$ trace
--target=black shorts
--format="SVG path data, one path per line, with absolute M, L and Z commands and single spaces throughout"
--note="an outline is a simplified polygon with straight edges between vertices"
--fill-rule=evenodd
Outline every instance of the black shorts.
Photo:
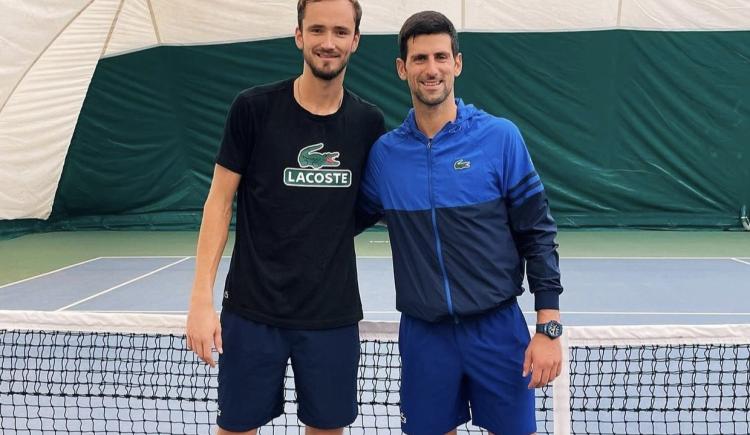
M 357 324 L 338 328 L 318 330 L 303 330 L 283 329 L 255 322 L 225 309 L 221 314 L 223 353 L 219 359 L 218 415 L 217 425 L 228 431 L 247 431 L 264 425 L 283 413 L 284 407 L 284 377 L 288 360 L 291 359 L 298 402 L 297 418 L 305 425 L 321 429 L 331 429 L 349 426 L 357 417 L 356 382 L 360 348 Z

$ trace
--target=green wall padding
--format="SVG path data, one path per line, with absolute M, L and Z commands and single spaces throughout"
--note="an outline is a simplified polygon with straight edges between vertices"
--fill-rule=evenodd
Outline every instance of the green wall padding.
M 510 119 L 520 127 L 550 197 L 553 213 L 561 227 L 731 228 L 739 226 L 738 211 L 741 204 L 750 204 L 750 32 L 651 32 L 614 30 L 593 32 L 489 34 L 469 33 L 459 35 L 465 68 L 457 83 L 457 96 L 492 113 Z M 48 229 L 123 228 L 197 228 L 227 110 L 237 92 L 253 85 L 293 77 L 301 71 L 302 59 L 291 38 L 256 42 L 188 47 L 160 47 L 102 60 L 96 69 L 66 160 L 51 219 L 41 226 Z M 396 37 L 364 35 L 358 52 L 353 56 L 345 82 L 348 88 L 382 108 L 389 128 L 400 123 L 411 104 L 407 86 L 395 76 Z M 26 225 L 19 222 L 0 225 L 0 231 Z

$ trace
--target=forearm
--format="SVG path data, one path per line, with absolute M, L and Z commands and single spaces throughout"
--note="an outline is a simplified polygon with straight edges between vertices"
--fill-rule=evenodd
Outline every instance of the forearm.
M 209 195 L 205 205 L 198 241 L 194 282 L 191 297 L 191 304 L 213 304 L 213 298 L 212 293 L 218 267 L 226 244 L 232 213 L 232 202 Z

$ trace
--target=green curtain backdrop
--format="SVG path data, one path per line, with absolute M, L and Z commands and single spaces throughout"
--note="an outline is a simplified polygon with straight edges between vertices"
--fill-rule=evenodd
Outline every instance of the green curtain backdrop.
M 457 96 L 489 112 L 512 120 L 520 127 L 550 197 L 553 213 L 561 227 L 614 227 L 721 228 L 738 227 L 739 206 L 750 203 L 750 32 L 653 32 L 616 30 L 608 31 L 552 33 L 466 33 L 459 35 L 465 70 L 457 82 Z M 301 71 L 301 57 L 291 38 L 237 44 L 156 48 L 101 60 L 92 80 L 68 154 L 50 220 L 1 222 L 0 230 L 106 228 L 197 228 L 227 110 L 237 92 L 253 85 L 292 77 Z M 399 124 L 411 105 L 407 86 L 395 76 L 396 37 L 364 35 L 358 52 L 353 56 L 346 80 L 347 87 L 384 110 L 389 128 Z

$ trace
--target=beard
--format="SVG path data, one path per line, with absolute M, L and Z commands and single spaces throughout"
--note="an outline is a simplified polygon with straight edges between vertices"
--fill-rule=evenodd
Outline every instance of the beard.
M 434 94 L 429 96 L 425 94 L 420 90 L 418 89 L 414 92 L 414 96 L 423 104 L 430 107 L 437 106 L 441 104 L 450 96 L 451 90 L 446 87 L 444 92 L 434 95 Z
M 309 67 L 313 75 L 314 76 L 319 79 L 328 81 L 332 80 L 336 78 L 343 72 L 346 67 L 348 63 L 348 56 L 342 58 L 342 61 L 338 68 L 330 69 L 323 69 L 316 66 L 315 62 L 316 58 L 314 53 L 309 53 L 309 55 L 304 53 L 303 57 L 305 62 Z

